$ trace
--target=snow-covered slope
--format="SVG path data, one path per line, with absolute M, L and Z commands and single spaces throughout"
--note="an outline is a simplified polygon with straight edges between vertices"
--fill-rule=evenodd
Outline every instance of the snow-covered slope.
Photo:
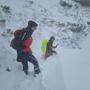
M 20 63 L 17 63 L 16 58 L 16 53 L 9 47 L 9 43 L 8 43 L 6 38 L 1 37 L 0 40 L 1 45 L 0 46 L 1 50 L 0 51 L 0 90 L 45 90 L 45 89 L 42 83 L 42 75 L 41 75 L 36 78 L 33 77 L 33 73 L 34 72 L 30 71 L 31 72 L 29 76 L 26 76 L 22 71 L 22 67 Z M 32 65 L 30 65 L 31 67 L 32 69 Z
M 85 89 L 89 90 L 90 88 L 89 84 L 90 82 L 89 74 L 90 76 L 89 66 L 89 58 L 90 60 L 89 52 L 90 54 L 89 46 L 90 42 L 89 44 L 90 37 L 88 35 L 88 39 L 84 42 L 83 43 L 83 49 L 81 50 L 68 49 L 60 48 L 57 49 L 58 55 L 50 57 L 47 61 L 43 62 L 43 60 L 40 55 L 39 56 L 37 51 L 40 49 L 36 50 L 35 48 L 34 51 L 40 63 L 40 65 L 42 69 L 42 79 L 41 76 L 37 79 L 34 79 L 31 74 L 30 77 L 25 76 L 23 72 L 22 73 L 22 68 L 21 64 L 17 63 L 15 57 L 16 59 L 16 53 L 9 47 L 9 43 L 8 43 L 6 38 L 4 37 L 0 38 L 0 43 L 3 43 L 0 46 L 1 49 L 0 54 L 0 65 L 1 63 L 0 72 L 0 89 L 3 90 L 21 90 L 19 89 L 26 90 L 61 90 L 59 89 L 66 90 L 81 90 L 79 89 L 85 90 Z M 8 72 L 7 69 L 8 67 L 11 71 L 12 72 Z M 30 71 L 32 67 L 32 65 L 31 64 L 30 67 Z M 39 41 L 38 44 L 39 46 Z M 32 46 L 35 47 L 37 46 Z
M 40 75 L 40 77 L 35 79 L 35 77 L 34 79 L 31 73 L 30 76 L 25 76 L 23 72 L 22 73 L 22 68 L 21 64 L 17 63 L 15 59 L 16 55 L 11 48 L 8 47 L 9 43 L 5 42 L 2 41 L 7 39 L 3 38 L 0 38 L 0 42 L 3 44 L 0 47 L 1 48 L 2 48 L 0 52 L 0 85 L 0 89 L 3 90 L 21 90 L 19 89 L 26 90 L 61 90 L 59 89 L 66 90 L 83 90 L 87 89 L 88 90 L 90 89 L 90 84 L 89 86 L 90 80 L 89 75 L 90 77 L 90 72 L 89 67 L 90 69 L 89 63 L 90 63 L 89 59 L 90 59 L 89 53 L 90 53 L 89 47 L 90 43 L 90 38 L 88 35 L 88 39 L 83 43 L 83 49 L 81 50 L 66 49 L 62 48 L 58 48 L 58 55 L 50 57 L 47 61 L 43 62 L 41 57 L 36 55 L 37 56 L 41 66 L 42 70 L 42 79 Z M 11 71 L 9 73 L 7 70 L 8 67 Z M 31 72 L 32 65 L 30 65 L 30 70 Z
M 73 5 L 73 7 L 71 8 L 65 8 L 60 5 L 60 0 L 32 0 L 34 1 L 28 0 L 0 0 L 0 4 L 3 5 L 9 5 L 12 10 L 11 9 L 11 14 L 9 17 L 6 15 L 7 24 L 7 28 L 9 28 L 13 31 L 19 28 L 23 27 L 27 25 L 27 21 L 31 19 L 36 21 L 39 23 L 39 27 L 37 32 L 35 32 L 33 36 L 34 40 L 32 47 L 33 52 L 34 54 L 37 58 L 40 64 L 41 69 L 42 71 L 42 75 L 41 75 L 35 79 L 35 77 L 34 79 L 31 72 L 29 76 L 25 76 L 23 72 L 22 73 L 22 68 L 21 64 L 16 61 L 16 53 L 9 45 L 12 37 L 8 35 L 2 36 L 0 34 L 0 90 L 90 90 L 90 84 L 89 86 L 90 80 L 90 69 L 89 71 L 90 65 L 89 67 L 90 61 L 89 62 L 90 56 L 89 57 L 90 49 L 90 45 L 89 28 L 90 30 L 89 24 L 88 26 L 86 22 L 90 20 L 90 8 L 85 8 L 75 3 L 71 0 L 65 0 L 63 1 L 68 1 L 68 3 Z M 44 61 L 42 57 L 41 50 L 41 43 L 43 39 L 49 39 L 51 35 L 55 35 L 56 39 L 56 43 L 59 43 L 59 47 L 55 50 L 59 53 L 47 59 L 47 61 Z M 80 34 L 71 32 L 68 28 L 68 23 L 78 23 L 82 24 L 86 26 L 84 32 L 79 33 Z M 29 63 L 29 69 L 30 73 L 33 69 L 33 66 Z M 68 48 L 68 45 L 70 46 L 70 45 L 74 47 L 79 47 L 79 49 Z M 82 37 L 83 35 L 82 34 L 84 33 L 86 36 L 88 33 L 88 37 Z M 62 40 L 66 38 L 70 39 L 65 41 Z M 78 46 L 78 42 L 76 41 L 79 41 L 80 45 L 80 47 Z M 73 45 L 71 45 L 71 42 L 74 42 Z M 80 38 L 82 39 L 80 40 L 76 40 Z M 64 47 L 65 44 L 67 47 Z
M 66 49 L 62 50 L 61 51 L 60 56 L 61 56 L 63 68 L 64 76 L 65 79 L 64 79 L 66 83 L 67 89 L 68 90 L 89 90 L 90 88 L 90 84 L 89 86 L 90 80 L 90 76 L 89 78 L 90 74 L 90 60 L 89 62 L 90 58 L 90 54 L 89 56 L 90 50 L 90 46 L 89 48 L 90 44 L 90 36 L 88 36 L 88 38 L 85 42 L 83 46 L 83 49 L 81 50 L 67 50 L 69 49 L 65 50 Z

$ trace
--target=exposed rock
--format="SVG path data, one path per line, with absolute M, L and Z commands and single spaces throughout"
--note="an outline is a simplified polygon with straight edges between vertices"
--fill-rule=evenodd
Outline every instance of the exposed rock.
M 72 23 L 68 23 L 68 26 L 71 31 L 74 32 L 78 33 L 84 30 L 86 27 L 85 25 L 81 24 Z
M 61 0 L 60 3 L 61 6 L 71 8 L 73 5 L 65 1 Z
M 0 19 L 0 28 L 5 28 L 6 26 L 6 20 L 4 19 Z
M 0 69 L 2 67 L 1 63 L 0 65 Z
M 6 69 L 7 72 L 11 72 L 11 70 L 8 66 Z
M 87 24 L 90 25 L 90 21 L 88 21 Z
M 11 13 L 11 9 L 10 6 L 5 5 L 1 5 L 0 7 L 2 8 L 2 12 L 3 11 L 6 13 Z
M 74 0 L 74 1 L 79 3 L 83 6 L 90 6 L 90 0 Z

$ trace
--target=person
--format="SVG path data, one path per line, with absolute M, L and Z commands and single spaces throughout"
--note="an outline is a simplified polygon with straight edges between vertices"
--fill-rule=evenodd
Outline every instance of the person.
M 33 42 L 32 34 L 33 34 L 33 32 L 37 29 L 38 24 L 35 22 L 34 21 L 28 21 L 28 26 L 26 28 L 23 28 L 22 30 L 17 30 L 14 33 L 15 38 L 16 36 L 20 37 L 20 35 L 21 35 L 23 42 L 21 47 L 19 43 L 19 46 L 17 46 L 19 49 L 17 49 L 17 61 L 21 62 L 23 67 L 23 70 L 25 74 L 28 75 L 29 72 L 28 72 L 28 62 L 32 63 L 34 65 L 34 72 L 35 74 L 39 74 L 40 72 L 39 64 L 35 56 L 34 56 L 30 47 L 32 45 L 32 42 Z M 22 48 L 19 48 L 19 46 Z M 19 35 L 17 33 L 19 33 Z M 22 35 L 21 34 L 22 34 Z M 19 42 L 20 43 L 20 42 Z
M 55 42 L 55 37 L 53 36 L 51 36 L 49 41 L 47 43 L 46 48 L 45 59 L 46 59 L 54 54 L 57 54 L 57 52 L 53 49 L 57 48 L 58 45 L 54 46 L 53 47 L 54 40 Z

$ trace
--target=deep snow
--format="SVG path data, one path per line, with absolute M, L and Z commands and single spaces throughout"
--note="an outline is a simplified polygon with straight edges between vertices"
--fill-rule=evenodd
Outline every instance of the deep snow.
M 84 8 L 80 6 L 78 10 L 73 7 L 73 8 L 68 10 L 63 8 L 64 7 L 59 6 L 59 0 L 54 1 L 50 0 L 34 0 L 34 5 L 29 5 L 28 0 L 1 0 L 3 1 L 0 0 L 0 4 L 9 5 L 12 9 L 12 14 L 10 19 L 5 17 L 7 20 L 7 28 L 11 28 L 12 30 L 13 31 L 17 29 L 17 28 L 21 28 L 27 25 L 27 21 L 30 19 L 37 21 L 39 23 L 39 27 L 37 32 L 35 32 L 33 36 L 34 40 L 33 44 L 32 45 L 32 49 L 34 54 L 37 58 L 40 64 L 41 70 L 42 70 L 42 74 L 36 78 L 33 78 L 31 72 L 29 76 L 25 76 L 23 72 L 22 73 L 22 68 L 21 64 L 16 61 L 16 53 L 9 45 L 12 37 L 7 36 L 0 36 L 0 90 L 90 90 L 90 84 L 89 86 L 90 80 L 90 65 L 89 67 L 90 61 L 89 62 L 90 56 L 90 54 L 89 56 L 90 50 L 90 35 L 88 31 L 88 36 L 81 41 L 80 44 L 80 45 L 82 49 L 74 49 L 62 47 L 64 46 L 64 42 L 63 44 L 60 40 L 59 47 L 55 50 L 59 53 L 58 54 L 51 57 L 46 60 L 48 61 L 44 61 L 41 54 L 41 43 L 43 39 L 49 39 L 51 35 L 55 35 L 57 37 L 55 33 L 57 33 L 58 28 L 59 28 L 61 31 L 62 27 L 58 27 L 57 28 L 56 24 L 50 26 L 49 21 L 53 19 L 54 20 L 57 22 L 60 21 L 65 23 L 66 24 L 68 22 L 79 22 L 86 23 L 90 18 L 90 12 L 89 14 L 90 8 Z M 33 67 L 30 63 L 29 65 L 29 71 L 32 72 L 33 68 Z M 63 35 L 64 34 L 60 33 L 61 38 L 66 37 L 67 37 L 67 34 Z M 12 72 L 7 72 L 6 70 L 8 67 L 11 71 Z M 69 36 L 73 36 L 74 35 L 70 32 L 67 32 L 71 35 Z M 82 19 L 80 22 L 79 19 L 77 19 L 81 17 Z M 69 2 L 75 4 L 70 0 L 69 0 Z M 56 43 L 58 43 L 58 40 L 56 40 Z M 77 17 L 77 12 L 79 16 Z M 76 17 L 73 17 L 74 14 Z M 44 23 L 43 20 L 46 20 Z M 65 27 L 63 27 L 63 28 L 68 29 Z M 47 11 L 45 9 L 46 7 Z M 1 29 L 0 32 L 2 32 Z
M 22 73 L 22 68 L 21 64 L 17 63 L 15 59 L 16 57 L 16 53 L 9 47 L 9 43 L 4 41 L 7 39 L 5 38 L 0 38 L 0 43 L 3 43 L 0 46 L 0 48 L 4 48 L 0 50 L 0 65 L 1 63 L 0 72 L 0 89 L 3 90 L 38 90 L 61 90 L 59 89 L 66 90 L 83 90 L 87 89 L 88 90 L 90 89 L 90 84 L 89 86 L 90 81 L 90 77 L 89 79 L 90 73 L 89 67 L 90 61 L 89 62 L 90 56 L 90 54 L 89 56 L 90 50 L 89 48 L 90 44 L 90 38 L 89 34 L 87 40 L 83 42 L 83 49 L 80 50 L 76 49 L 66 49 L 62 47 L 58 47 L 57 49 L 58 55 L 50 57 L 47 61 L 43 61 L 42 57 L 41 56 L 37 54 L 39 53 L 35 54 L 36 55 L 39 61 L 42 72 L 42 78 L 40 75 L 36 80 L 31 74 L 29 77 L 25 76 L 23 72 Z M 8 66 L 11 70 L 11 72 L 7 72 L 6 69 Z M 30 71 L 32 71 L 32 65 L 30 65 Z M 34 52 L 38 50 L 33 49 L 35 50 Z

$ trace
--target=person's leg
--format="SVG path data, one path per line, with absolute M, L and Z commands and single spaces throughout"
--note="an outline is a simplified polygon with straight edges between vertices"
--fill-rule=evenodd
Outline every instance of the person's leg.
M 53 50 L 52 49 L 52 54 L 57 54 L 57 52 Z
M 45 54 L 45 59 L 46 59 L 54 54 L 50 51 L 52 50 L 47 50 Z
M 29 53 L 28 61 L 32 63 L 34 66 L 34 68 L 35 74 L 39 74 L 40 72 L 39 64 L 35 56 L 33 55 L 31 54 L 33 53 Z
M 22 63 L 23 67 L 23 70 L 27 76 L 28 74 L 28 61 L 26 60 L 25 59 Z
M 22 62 L 23 58 L 23 52 L 21 50 L 17 50 L 17 60 L 18 62 Z

